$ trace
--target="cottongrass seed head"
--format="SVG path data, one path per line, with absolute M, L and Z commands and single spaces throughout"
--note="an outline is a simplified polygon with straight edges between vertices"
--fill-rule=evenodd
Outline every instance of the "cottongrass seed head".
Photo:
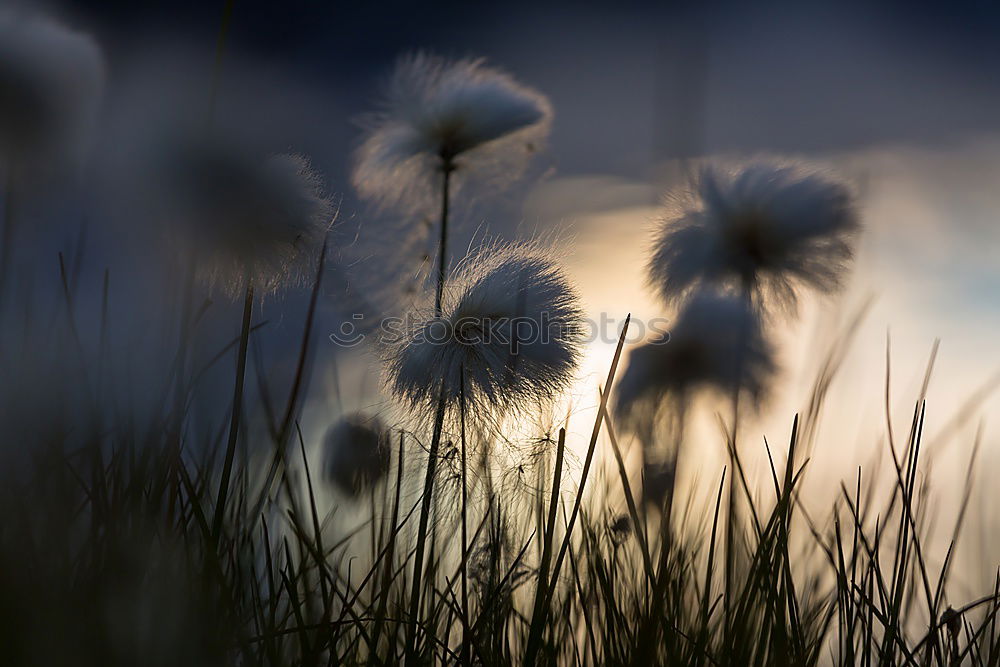
M 228 295 L 239 296 L 250 284 L 259 295 L 312 279 L 312 270 L 332 221 L 333 214 L 329 200 L 324 196 L 321 180 L 303 156 L 283 154 L 262 157 L 233 143 L 212 140 L 188 141 L 169 148 L 162 162 L 169 221 L 196 259 L 199 277 L 210 286 L 222 288 Z
M 349 496 L 356 496 L 374 485 L 385 476 L 389 469 L 390 461 L 389 432 L 378 417 L 357 413 L 344 416 L 328 429 L 323 441 L 324 470 L 327 481 Z
M 48 166 L 58 157 L 72 157 L 81 149 L 88 130 L 94 121 L 105 78 L 104 58 L 98 45 L 89 35 L 73 30 L 45 17 L 3 8 L 0 12 L 0 149 L 3 159 L 16 163 L 19 168 Z
M 495 419 L 559 395 L 573 379 L 583 340 L 582 313 L 575 290 L 542 248 L 534 245 L 518 244 L 484 249 L 470 255 L 461 266 L 445 292 L 441 317 L 423 316 L 430 309 L 420 309 L 412 325 L 387 337 L 389 386 L 395 395 L 416 408 L 435 404 L 442 394 L 449 408 L 458 407 L 464 391 L 470 415 Z
M 669 196 L 656 236 L 648 269 L 649 282 L 665 301 L 676 303 L 697 287 L 707 285 L 745 290 L 757 303 L 792 308 L 796 300 L 796 287 L 803 286 L 832 293 L 840 286 L 846 266 L 853 257 L 853 237 L 860 226 L 852 188 L 829 172 L 796 161 L 762 158 L 742 163 L 705 165 L 695 174 L 685 188 Z
M 488 66 L 480 59 L 449 60 L 422 53 L 401 58 L 387 85 L 382 110 L 365 119 L 366 135 L 355 156 L 353 183 L 360 195 L 385 207 L 420 211 L 438 202 L 442 169 L 454 170 L 453 192 L 469 177 L 499 185 L 519 177 L 548 134 L 552 113 L 548 99 L 540 93 L 519 83 L 506 73 Z
M 754 401 L 759 401 L 765 396 L 769 381 L 776 371 L 773 347 L 764 337 L 759 316 L 743 296 L 704 290 L 693 294 L 680 313 L 671 331 L 633 350 L 630 355 L 628 366 L 617 386 L 617 411 L 626 421 L 645 415 L 655 414 L 665 401 L 684 402 L 697 390 L 711 390 L 727 395 L 742 391 Z

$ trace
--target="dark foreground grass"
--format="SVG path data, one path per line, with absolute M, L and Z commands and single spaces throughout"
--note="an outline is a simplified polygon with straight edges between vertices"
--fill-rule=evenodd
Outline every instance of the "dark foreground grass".
M 100 334 L 92 366 L 74 322 L 70 288 L 59 336 L 77 361 L 60 380 L 77 385 L 74 405 L 16 435 L 30 451 L 8 466 L 0 496 L 0 655 L 8 665 L 250 665 L 429 664 L 912 665 L 1000 665 L 997 625 L 1000 584 L 963 600 L 951 599 L 950 576 L 970 502 L 975 456 L 971 461 L 943 567 L 930 567 L 927 555 L 933 494 L 925 484 L 924 401 L 918 402 L 906 438 L 888 437 L 890 485 L 878 484 L 879 472 L 861 467 L 821 519 L 808 515 L 800 497 L 818 415 L 839 353 L 835 350 L 803 420 L 796 418 L 780 464 L 772 457 L 766 495 L 757 493 L 734 442 L 728 442 L 729 464 L 717 474 L 707 505 L 676 502 L 669 493 L 659 505 L 641 500 L 641 479 L 630 478 L 604 395 L 581 467 L 560 430 L 533 440 L 531 465 L 519 464 L 514 485 L 501 465 L 498 440 L 461 424 L 442 444 L 425 543 L 417 545 L 427 433 L 395 428 L 391 471 L 381 484 L 323 511 L 318 491 L 324 477 L 310 467 L 297 417 L 303 397 L 317 292 L 307 312 L 295 376 L 281 403 L 256 369 L 266 405 L 219 411 L 220 426 L 260 411 L 267 425 L 238 439 L 221 427 L 193 443 L 186 410 L 201 369 L 146 379 L 168 397 L 161 411 L 142 417 L 109 403 L 102 379 L 106 332 Z M 209 357 L 212 364 L 233 364 L 234 352 L 252 348 L 254 326 L 246 325 L 242 336 Z M 610 447 L 614 463 L 608 474 L 593 463 L 599 447 Z M 416 551 L 424 553 L 420 583 L 414 586 L 413 562 Z M 605 386 L 613 386 L 617 354 Z M 194 344 L 183 331 L 178 346 Z

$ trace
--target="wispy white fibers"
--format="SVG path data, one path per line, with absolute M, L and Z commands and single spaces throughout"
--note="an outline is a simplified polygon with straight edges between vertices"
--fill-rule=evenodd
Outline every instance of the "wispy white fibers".
M 332 209 L 323 192 L 321 180 L 302 156 L 288 154 L 261 156 L 233 142 L 203 139 L 176 142 L 167 147 L 160 159 L 158 197 L 164 200 L 167 222 L 178 232 L 183 246 L 196 261 L 198 274 L 204 281 L 233 295 L 240 294 L 250 284 L 258 295 L 312 279 L 311 270 L 332 222 Z
M 385 207 L 423 210 L 437 206 L 442 170 L 454 170 L 452 192 L 456 191 L 465 180 L 473 177 L 491 182 L 513 180 L 520 176 L 547 135 L 552 114 L 550 103 L 541 93 L 520 84 L 506 73 L 488 66 L 480 59 L 447 60 L 420 52 L 400 60 L 386 87 L 383 108 L 366 120 L 366 136 L 355 156 L 353 183 L 362 197 L 373 200 Z
M 531 245 L 512 245 L 481 250 L 466 259 L 445 293 L 441 318 L 418 313 L 414 321 L 401 324 L 402 330 L 389 332 L 389 383 L 395 395 L 416 406 L 432 405 L 443 395 L 447 405 L 455 408 L 461 400 L 463 384 L 468 405 L 498 418 L 532 402 L 551 398 L 569 386 L 578 363 L 583 337 L 582 314 L 576 293 L 562 272 L 546 255 L 544 249 Z
M 752 400 L 760 400 L 765 394 L 768 384 L 776 369 L 773 348 L 764 336 L 758 314 L 741 295 L 722 294 L 712 291 L 700 291 L 693 294 L 682 310 L 670 332 L 633 350 L 629 358 L 628 366 L 617 387 L 617 410 L 624 417 L 654 414 L 666 400 L 684 402 L 694 391 L 713 390 L 729 396 L 738 391 L 745 392 Z
M 648 266 L 649 282 L 666 301 L 677 302 L 693 289 L 703 285 L 740 289 L 764 305 L 793 306 L 796 287 L 802 285 L 827 293 L 836 289 L 854 252 L 852 238 L 859 226 L 853 189 L 831 173 L 802 163 L 775 159 L 758 159 L 744 163 L 707 165 L 701 168 L 684 188 L 669 195 Z
M 90 36 L 73 30 L 42 16 L 6 9 L 0 11 L 0 150 L 5 161 L 14 163 L 20 168 L 50 167 L 53 160 L 74 156 L 82 147 L 86 133 L 94 121 L 104 82 L 104 60 L 100 48 Z
M 355 496 L 379 481 L 389 470 L 390 453 L 389 432 L 378 418 L 360 413 L 353 413 L 343 417 L 328 429 L 323 442 L 324 466 L 326 479 L 348 495 Z

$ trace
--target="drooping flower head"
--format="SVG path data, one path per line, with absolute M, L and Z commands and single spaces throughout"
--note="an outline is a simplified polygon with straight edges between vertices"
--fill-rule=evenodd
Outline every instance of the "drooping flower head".
M 795 288 L 800 285 L 828 293 L 839 287 L 845 267 L 853 255 L 853 236 L 859 225 L 852 188 L 828 172 L 797 162 L 760 158 L 743 164 L 703 166 L 684 189 L 669 196 L 648 267 L 649 282 L 665 301 L 676 303 L 698 286 L 714 286 L 742 290 L 759 304 L 795 305 Z
M 264 293 L 311 278 L 310 271 L 332 221 L 332 209 L 322 190 L 321 180 L 302 156 L 289 154 L 261 156 L 244 149 L 237 144 L 210 140 L 176 142 L 167 150 L 160 164 L 161 197 L 165 199 L 168 218 L 196 260 L 199 274 L 206 283 L 219 286 L 231 294 L 240 294 L 250 283 L 258 293 Z
M 389 432 L 378 418 L 360 413 L 354 413 L 343 417 L 328 430 L 324 438 L 323 448 L 326 479 L 348 495 L 355 496 L 376 483 L 388 473 L 390 458 Z
M 649 456 L 649 450 L 643 450 L 644 458 L 642 468 L 642 497 L 645 502 L 655 507 L 662 508 L 668 497 L 672 496 L 676 481 L 676 470 L 677 464 L 676 457 Z
M 547 135 L 552 113 L 549 102 L 541 93 L 521 85 L 506 73 L 488 66 L 480 59 L 449 60 L 419 53 L 400 60 L 387 86 L 383 109 L 366 121 L 367 133 L 355 156 L 353 182 L 362 198 L 374 200 L 384 206 L 418 210 L 438 201 L 441 170 L 454 170 L 453 191 L 465 180 L 474 176 L 487 181 L 516 179 L 525 169 L 529 160 Z
M 442 317 L 418 317 L 411 330 L 402 332 L 397 341 L 390 341 L 388 364 L 390 386 L 394 394 L 415 406 L 434 405 L 442 394 L 449 407 L 458 406 L 464 392 L 467 405 L 495 416 L 505 415 L 532 402 L 554 397 L 570 384 L 578 361 L 583 335 L 582 314 L 576 294 L 566 278 L 541 248 L 531 245 L 513 245 L 479 251 L 466 259 L 445 293 Z
M 104 81 L 104 61 L 100 48 L 89 35 L 70 29 L 44 17 L 7 10 L 0 10 L 0 151 L 4 160 L 30 167 L 47 166 L 53 158 L 74 155 L 81 148 L 86 131 L 94 120 Z
M 607 525 L 607 531 L 613 546 L 619 547 L 625 543 L 632 534 L 632 523 L 631 518 L 627 515 L 620 515 Z
M 684 401 L 695 391 L 711 390 L 728 395 L 738 391 L 757 401 L 765 395 L 768 383 L 776 369 L 772 347 L 764 337 L 758 314 L 741 295 L 724 294 L 713 291 L 699 291 L 692 296 L 679 315 L 676 324 L 671 331 L 633 350 L 626 370 L 617 387 L 617 408 L 620 415 L 627 418 L 641 414 L 654 414 L 666 400 Z

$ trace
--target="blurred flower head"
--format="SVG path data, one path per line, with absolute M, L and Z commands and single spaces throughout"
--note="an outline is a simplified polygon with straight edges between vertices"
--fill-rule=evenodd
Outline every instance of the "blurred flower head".
M 643 453 L 647 455 L 644 459 L 642 469 L 642 498 L 647 504 L 659 508 L 663 508 L 668 497 L 672 497 L 676 481 L 676 462 L 675 458 L 649 457 L 647 452 Z
M 548 100 L 541 94 L 520 84 L 504 72 L 485 65 L 482 59 L 449 60 L 419 53 L 401 59 L 388 83 L 382 110 L 368 118 L 366 135 L 355 156 L 353 182 L 360 195 L 387 207 L 419 209 L 438 200 L 440 175 L 443 170 L 455 171 L 454 188 L 473 175 L 483 180 L 516 179 L 524 171 L 530 158 L 547 135 L 552 113 Z
M 97 44 L 89 35 L 73 30 L 45 17 L 8 10 L 0 10 L 0 150 L 3 160 L 15 163 L 19 169 L 49 167 L 60 159 L 75 157 L 82 148 L 87 132 L 94 121 L 104 82 L 105 71 L 103 55 Z
M 397 396 L 414 406 L 433 405 L 441 395 L 450 407 L 458 406 L 463 394 L 463 372 L 465 401 L 477 412 L 497 417 L 557 395 L 570 384 L 578 361 L 584 331 L 578 297 L 566 278 L 540 247 L 520 244 L 482 250 L 467 257 L 445 292 L 442 317 L 418 318 L 416 326 L 389 343 L 388 366 L 390 387 Z
M 757 402 L 763 397 L 776 368 L 772 346 L 764 337 L 758 313 L 739 295 L 724 294 L 711 291 L 699 291 L 693 295 L 680 313 L 671 332 L 632 350 L 626 371 L 617 386 L 617 412 L 627 420 L 654 413 L 668 400 L 684 402 L 693 391 L 709 389 L 728 394 L 741 391 Z
M 163 204 L 170 230 L 197 264 L 198 273 L 204 282 L 236 296 L 251 284 L 259 294 L 312 279 L 311 271 L 332 221 L 332 208 L 323 193 L 321 180 L 303 156 L 287 154 L 262 157 L 233 142 L 195 137 L 169 142 L 158 162 L 159 187 L 156 196 Z
M 632 523 L 631 518 L 627 515 L 618 515 L 607 527 L 608 534 L 612 544 L 616 547 L 620 546 L 628 540 L 632 533 Z
M 828 293 L 838 288 L 853 253 L 853 236 L 859 225 L 852 188 L 831 174 L 803 163 L 770 159 L 759 159 L 736 165 L 708 165 L 701 168 L 685 188 L 669 196 L 657 234 L 648 268 L 649 282 L 667 302 L 677 302 L 694 289 L 705 284 L 748 292 L 761 305 L 794 306 L 797 285 Z
M 377 483 L 388 472 L 390 460 L 389 432 L 378 418 L 360 413 L 354 413 L 343 417 L 328 430 L 323 440 L 324 469 L 327 480 L 347 495 L 355 496 Z

